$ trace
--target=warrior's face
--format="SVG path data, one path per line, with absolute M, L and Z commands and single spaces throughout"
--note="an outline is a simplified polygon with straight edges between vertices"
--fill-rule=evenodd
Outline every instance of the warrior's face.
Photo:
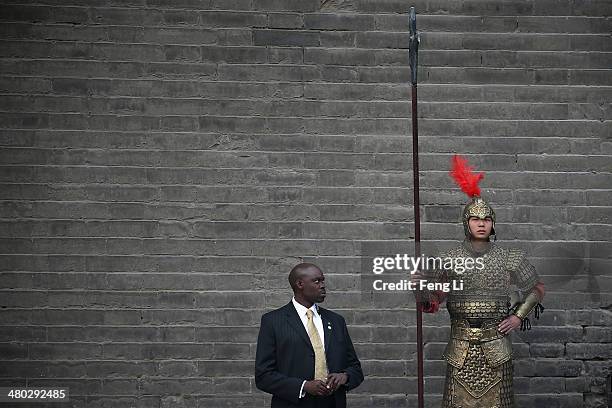
M 491 226 L 487 229 L 487 233 L 484 239 L 487 240 L 490 235 L 495 234 L 494 226 L 495 222 L 495 213 L 491 207 L 481 197 L 475 197 L 463 208 L 462 219 L 465 236 L 469 239 L 481 239 L 479 234 L 475 235 L 474 232 L 476 232 L 480 229 L 476 224 L 473 229 L 470 225 L 470 219 L 475 218 L 486 222 L 488 218 L 491 222 Z
M 493 222 L 491 217 L 479 218 L 481 217 L 469 217 L 468 223 L 472 239 L 486 241 L 488 241 L 490 235 L 492 230 Z

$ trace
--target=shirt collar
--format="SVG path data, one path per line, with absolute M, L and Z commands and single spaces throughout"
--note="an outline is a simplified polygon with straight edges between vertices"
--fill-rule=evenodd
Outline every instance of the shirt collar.
M 292 302 L 295 308 L 299 315 L 300 316 L 306 316 L 307 308 L 298 302 L 296 300 L 293 296 L 292 301 Z M 313 304 L 309 309 L 313 311 L 313 314 L 315 317 L 319 315 L 318 310 L 318 306 L 317 304 Z

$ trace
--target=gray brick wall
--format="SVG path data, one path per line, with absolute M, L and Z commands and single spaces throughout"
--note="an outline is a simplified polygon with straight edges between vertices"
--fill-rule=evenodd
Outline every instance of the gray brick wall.
M 410 300 L 370 302 L 360 296 L 359 279 L 361 241 L 404 241 L 409 248 L 413 235 L 407 12 L 411 2 L 391 0 L 91 0 L 2 1 L 0 13 L 0 157 L 0 243 L 0 385 L 70 386 L 73 407 L 264 407 L 270 398 L 255 388 L 252 369 L 260 315 L 289 301 L 285 274 L 300 259 L 318 262 L 327 273 L 331 294 L 327 305 L 345 316 L 366 373 L 366 382 L 350 396 L 351 407 L 416 407 L 415 316 Z M 457 215 L 464 199 L 446 175 L 451 154 L 464 153 L 486 176 L 482 186 L 498 212 L 500 239 L 527 250 L 548 288 L 545 313 L 530 332 L 513 335 L 518 407 L 606 407 L 605 381 L 612 367 L 611 294 L 612 51 L 610 1 L 546 0 L 416 0 L 422 34 L 420 80 L 420 142 L 424 240 L 442 246 L 462 237 Z M 441 354 L 448 331 L 448 315 L 425 316 L 427 407 L 440 402 L 444 370 Z

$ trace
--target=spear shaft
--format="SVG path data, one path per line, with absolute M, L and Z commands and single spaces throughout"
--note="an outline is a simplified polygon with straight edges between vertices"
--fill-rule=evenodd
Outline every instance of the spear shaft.
M 412 131 L 413 135 L 412 142 L 413 176 L 413 200 L 415 232 L 415 256 L 420 256 L 421 252 L 420 247 L 420 211 L 419 188 L 418 138 L 417 82 L 418 50 L 420 38 L 416 28 L 416 15 L 415 8 L 411 6 L 409 17 L 410 38 L 409 43 L 409 53 L 411 73 L 412 113 Z M 422 311 L 421 303 L 417 298 L 416 307 L 417 349 L 417 368 L 418 400 L 418 408 L 424 408 L 423 362 L 424 360 L 423 354 Z

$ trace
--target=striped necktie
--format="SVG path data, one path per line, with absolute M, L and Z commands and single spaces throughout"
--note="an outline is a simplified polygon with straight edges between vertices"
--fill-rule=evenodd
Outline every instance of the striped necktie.
M 314 323 L 313 318 L 313 311 L 308 308 L 307 313 L 307 322 L 308 334 L 315 353 L 315 379 L 319 379 L 325 381 L 327 377 L 327 368 L 325 352 L 324 348 L 321 342 L 321 339 Z

